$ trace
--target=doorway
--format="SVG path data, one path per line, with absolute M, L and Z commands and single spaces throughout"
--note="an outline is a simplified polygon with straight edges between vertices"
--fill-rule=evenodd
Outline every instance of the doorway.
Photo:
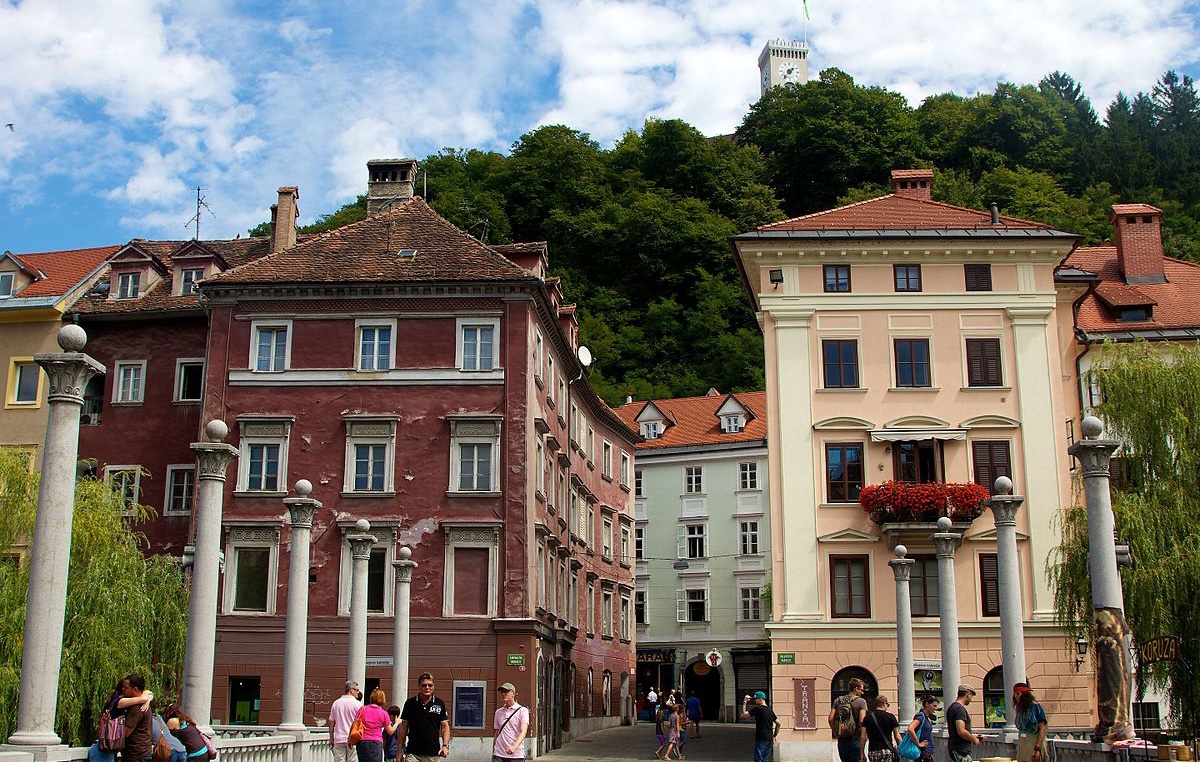
M 721 687 L 722 683 L 721 668 L 713 667 L 701 660 L 697 660 L 688 665 L 684 674 L 684 700 L 693 693 L 700 699 L 701 704 L 702 718 L 717 722 L 721 715 L 722 694 Z

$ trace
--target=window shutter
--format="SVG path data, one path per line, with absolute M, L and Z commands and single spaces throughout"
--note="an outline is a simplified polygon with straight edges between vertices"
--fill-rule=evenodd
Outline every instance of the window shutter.
M 684 559 L 687 555 L 687 546 L 686 527 L 681 525 L 677 529 L 677 559 Z
M 1011 477 L 1009 446 L 1007 441 L 992 441 L 978 440 L 972 442 L 972 453 L 974 464 L 975 482 L 991 491 L 996 478 L 1003 476 Z
M 686 621 L 686 592 L 682 589 L 677 589 L 677 622 L 682 623 Z
M 992 617 L 999 617 L 998 566 L 996 554 L 981 554 L 979 558 L 980 566 L 980 575 L 981 611 L 983 616 Z
M 991 339 L 982 341 L 983 376 L 985 384 L 999 386 L 1002 382 L 1000 348 L 1000 343 L 998 339 Z

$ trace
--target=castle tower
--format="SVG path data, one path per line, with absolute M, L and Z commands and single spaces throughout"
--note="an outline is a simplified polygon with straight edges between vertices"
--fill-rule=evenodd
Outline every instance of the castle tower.
M 808 56 L 809 50 L 806 42 L 780 39 L 772 39 L 764 47 L 759 57 L 761 94 L 765 94 L 769 88 L 782 84 L 805 84 L 808 80 Z

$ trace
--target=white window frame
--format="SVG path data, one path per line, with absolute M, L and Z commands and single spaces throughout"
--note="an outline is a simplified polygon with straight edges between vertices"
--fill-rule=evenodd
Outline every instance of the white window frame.
M 202 267 L 181 267 L 179 273 L 180 295 L 188 295 L 198 293 L 198 289 L 196 284 L 206 276 L 206 268 Z M 196 273 L 200 274 L 198 276 L 189 281 L 188 276 Z
M 368 373 L 389 371 L 396 368 L 397 319 L 356 319 L 355 324 L 355 371 Z M 376 367 L 364 368 L 363 339 L 364 329 L 387 329 L 389 333 L 389 345 L 386 359 L 387 367 L 383 368 Z M 378 339 L 377 335 L 374 344 L 376 351 L 371 355 L 372 363 L 379 358 L 377 349 Z
M 758 622 L 763 621 L 762 611 L 761 586 L 739 586 L 738 593 L 738 621 L 745 622 Z
M 604 518 L 602 524 L 601 547 L 602 553 L 602 557 L 607 560 L 613 560 L 613 521 L 609 518 Z
M 677 589 L 677 622 L 681 624 L 704 624 L 710 622 L 712 614 L 710 597 L 706 579 L 697 582 L 685 581 L 683 587 Z M 705 608 L 705 618 L 698 620 L 689 620 L 689 603 L 691 599 L 690 593 L 699 593 L 703 600 Z
M 589 503 L 586 513 L 587 519 L 587 523 L 584 529 L 584 540 L 587 547 L 594 548 L 595 544 L 594 532 L 595 524 L 595 510 Z
M 397 419 L 391 418 L 352 417 L 343 419 L 346 430 L 345 458 L 344 467 L 343 496 L 391 496 L 395 493 L 394 480 L 396 453 L 396 441 Z M 383 482 L 382 489 L 356 489 L 357 467 L 356 447 L 361 446 L 381 446 L 385 447 Z
M 659 438 L 662 432 L 661 422 L 657 420 L 648 421 L 642 422 L 640 427 L 642 436 L 648 440 L 653 440 Z
M 113 380 L 112 403 L 118 405 L 139 405 L 144 403 L 147 368 L 147 360 L 115 361 L 113 372 Z M 124 380 L 123 376 L 126 371 L 136 371 L 136 388 L 130 387 L 130 398 L 123 398 Z
M 0 275 L 0 298 L 11 298 L 14 294 L 16 277 L 14 272 L 2 272 Z
M 635 469 L 634 474 L 634 496 L 637 498 L 645 498 L 644 492 L 643 470 L 641 469 Z
M 620 529 L 620 563 L 627 565 L 631 563 L 630 553 L 631 535 L 630 528 L 623 524 Z
M 254 495 L 275 495 L 286 496 L 288 481 L 288 455 L 292 422 L 290 418 L 256 418 L 239 419 L 239 440 L 238 477 L 235 494 Z M 274 490 L 249 489 L 250 450 L 253 445 L 279 445 L 279 456 L 277 484 Z
M 554 368 L 554 359 L 552 354 L 547 354 L 547 367 L 546 382 L 548 390 L 548 397 L 552 406 L 557 405 L 556 387 L 555 383 L 556 375 Z
M 758 490 L 758 463 L 755 461 L 741 462 L 738 465 L 738 490 L 745 491 Z
M 140 272 L 132 272 L 118 274 L 118 281 L 116 299 L 137 299 L 140 295 Z
M 114 478 L 119 478 L 122 482 L 120 486 L 124 505 L 122 515 L 127 516 L 133 515 L 135 511 L 132 506 L 141 503 L 141 491 L 140 482 L 142 466 L 134 464 L 126 464 L 122 465 L 105 465 L 103 472 L 104 481 L 112 488 Z M 126 479 L 125 474 L 132 474 L 133 478 L 132 486 Z M 128 494 L 127 490 L 132 487 L 132 495 Z
M 619 635 L 621 639 L 626 641 L 631 640 L 631 597 L 627 594 L 621 594 L 619 604 L 620 608 L 619 621 Z
M 613 607 L 614 599 L 612 590 L 602 589 L 601 594 L 601 635 L 613 636 Z
M 182 403 L 200 403 L 203 399 L 203 389 L 205 373 L 205 358 L 178 358 L 176 362 L 173 402 Z M 201 369 L 201 387 L 199 396 L 192 398 L 183 396 L 183 371 L 185 366 L 190 367 L 198 365 Z
M 457 418 L 450 418 L 451 433 L 450 442 L 450 483 L 447 491 L 457 494 L 481 494 L 492 495 L 501 492 L 499 467 L 502 418 L 493 416 L 464 416 Z M 461 489 L 460 484 L 462 472 L 461 445 L 479 445 L 486 444 L 491 446 L 489 489 Z
M 226 566 L 222 599 L 222 613 L 227 615 L 246 616 L 274 616 L 276 612 L 279 556 L 279 525 L 261 526 L 236 526 L 228 529 L 228 537 L 225 550 Z M 238 551 L 242 549 L 269 549 L 266 586 L 266 611 L 238 610 L 234 609 L 239 558 Z
M 602 476 L 612 480 L 613 474 L 613 444 L 607 440 L 602 440 L 602 454 L 601 458 Z
M 543 442 L 540 437 L 535 437 L 535 455 L 533 463 L 536 470 L 535 479 L 535 489 L 543 498 L 547 498 L 546 491 L 546 469 L 545 450 Z
M 723 433 L 741 433 L 744 429 L 746 425 L 746 419 L 744 414 L 738 413 L 726 415 L 721 416 L 721 429 Z
M 621 450 L 620 459 L 619 486 L 629 488 L 629 482 L 631 463 L 631 458 L 627 452 Z
M 689 523 L 681 526 L 681 540 L 680 557 L 692 560 L 700 560 L 708 558 L 708 548 L 707 523 Z M 699 553 L 694 552 L 694 548 L 698 548 Z
M 540 386 L 544 386 L 545 371 L 544 367 L 544 359 L 545 351 L 543 335 L 540 330 L 535 328 L 534 333 L 534 351 L 533 356 L 535 381 L 536 380 Z
M 500 524 L 463 522 L 443 522 L 442 526 L 446 536 L 443 580 L 443 616 L 474 619 L 493 618 L 497 615 L 498 581 L 498 552 Z M 488 558 L 488 612 L 481 614 L 454 614 L 454 552 L 456 548 L 485 548 L 489 551 Z
M 393 615 L 395 595 L 395 573 L 393 563 L 395 556 L 396 540 L 394 526 L 373 525 L 367 532 L 376 538 L 376 542 L 372 547 L 372 552 L 384 550 L 383 611 L 368 611 L 368 617 L 389 617 Z M 342 523 L 340 527 L 342 532 L 341 550 L 339 567 L 338 604 L 338 616 L 348 617 L 350 613 L 352 577 L 352 549 L 347 537 L 350 533 L 359 533 L 353 523 Z
M 293 322 L 289 319 L 277 319 L 273 320 L 263 319 L 251 322 L 250 340 L 248 367 L 251 372 L 262 373 L 280 373 L 290 369 L 291 354 L 293 337 Z M 270 367 L 266 369 L 258 369 L 258 353 L 260 334 L 265 331 L 277 331 L 284 330 L 284 355 L 282 359 L 282 367 L 275 367 L 274 361 L 275 355 L 272 351 Z M 272 341 L 272 350 L 275 346 Z
M 39 408 L 41 404 L 43 388 L 46 380 L 46 375 L 32 357 L 11 357 L 9 363 L 8 387 L 6 397 L 6 406 L 10 407 L 30 409 Z M 20 400 L 17 395 L 20 388 L 21 375 L 24 368 L 32 368 L 37 372 L 37 383 L 33 400 Z
M 635 527 L 634 540 L 634 558 L 637 560 L 643 560 L 644 554 L 645 528 L 641 526 Z
M 464 372 L 491 372 L 502 367 L 499 361 L 501 354 L 500 318 L 491 316 L 469 316 L 456 318 L 456 368 Z M 493 337 L 491 358 L 491 366 L 486 368 L 481 367 L 480 356 L 476 356 L 475 367 L 465 367 L 465 352 L 466 332 L 467 328 L 491 328 Z
M 636 626 L 649 626 L 650 622 L 650 611 L 648 597 L 648 591 L 644 589 L 639 589 L 635 591 L 634 606 L 634 617 Z M 642 612 L 641 621 L 638 621 L 638 611 Z
M 755 519 L 739 520 L 738 532 L 739 542 L 738 549 L 739 555 L 748 556 L 754 556 L 761 555 L 761 531 L 759 521 Z
M 190 516 L 192 512 L 192 506 L 196 497 L 197 483 L 197 466 L 193 464 L 172 464 L 167 466 L 166 473 L 166 481 L 164 493 L 163 516 Z M 183 509 L 175 509 L 174 506 L 176 494 L 175 489 L 175 477 L 176 473 L 191 473 L 191 478 L 189 499 L 185 501 L 186 505 Z
M 595 584 L 592 580 L 587 582 L 587 612 L 586 633 L 593 636 L 596 632 L 595 627 Z
M 704 471 L 703 466 L 699 465 L 684 466 L 683 472 L 684 476 L 683 494 L 694 495 L 700 495 L 705 494 L 704 489 Z

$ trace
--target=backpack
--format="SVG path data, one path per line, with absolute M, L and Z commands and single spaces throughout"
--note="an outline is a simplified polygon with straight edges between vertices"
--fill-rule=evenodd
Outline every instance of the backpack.
M 853 738 L 858 735 L 859 727 L 852 708 L 853 696 L 845 695 L 836 699 L 834 703 L 834 717 L 833 730 L 839 739 Z
M 122 751 L 125 744 L 125 729 L 123 716 L 113 717 L 108 708 L 102 712 L 97 742 L 100 750 L 106 752 Z

